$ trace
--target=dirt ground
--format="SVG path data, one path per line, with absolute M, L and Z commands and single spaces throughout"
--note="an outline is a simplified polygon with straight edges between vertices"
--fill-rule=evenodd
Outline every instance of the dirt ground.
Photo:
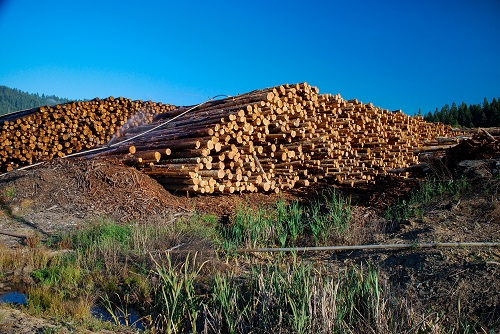
M 132 168 L 108 161 L 92 160 L 68 161 L 63 160 L 45 164 L 34 169 L 12 172 L 0 179 L 0 232 L 0 244 L 16 247 L 21 247 L 22 239 L 6 235 L 10 233 L 25 235 L 36 232 L 44 237 L 60 230 L 77 227 L 93 217 L 106 216 L 122 222 L 134 220 L 140 223 L 152 219 L 169 219 L 175 215 L 189 215 L 196 211 L 215 214 L 221 217 L 230 215 L 240 203 L 261 204 L 274 202 L 279 195 L 253 194 L 188 197 L 184 194 L 171 194 L 161 187 L 157 182 Z M 444 248 L 422 249 L 416 248 L 402 251 L 357 251 L 314 254 L 315 260 L 345 265 L 353 263 L 374 264 L 396 293 L 413 301 L 413 306 L 434 317 L 463 313 L 482 324 L 491 325 L 500 319 L 500 248 Z M 459 198 L 451 197 L 427 206 L 421 217 L 404 221 L 399 224 L 390 224 L 381 217 L 383 209 L 416 185 L 417 181 L 384 181 L 371 187 L 340 190 L 351 197 L 354 208 L 353 228 L 358 229 L 350 239 L 341 241 L 353 244 L 383 243 L 454 242 L 500 242 L 500 179 L 498 175 L 498 163 L 479 167 L 463 167 L 459 173 L 468 177 L 471 187 Z M 24 333 L 33 332 L 48 325 L 47 320 L 35 319 L 0 304 L 0 327 L 13 329 L 8 333 Z M 310 191 L 283 194 L 287 199 L 308 200 L 319 188 Z
M 454 248 L 413 249 L 404 251 L 368 251 L 346 252 L 325 256 L 325 258 L 346 263 L 363 263 L 374 264 L 379 268 L 390 284 L 399 293 L 418 303 L 415 307 L 424 310 L 437 317 L 447 316 L 451 318 L 460 314 L 464 314 L 481 324 L 495 324 L 498 330 L 500 315 L 500 248 L 467 248 Z M 462 161 L 455 169 L 455 178 L 465 177 L 470 187 L 459 197 L 449 196 L 427 205 L 421 217 L 406 220 L 394 226 L 386 225 L 385 232 L 374 234 L 373 242 L 379 244 L 469 242 L 500 242 L 500 179 L 498 175 L 499 160 L 486 160 L 482 161 Z
M 377 266 L 390 285 L 397 293 L 418 304 L 413 306 L 437 317 L 445 314 L 449 317 L 465 314 L 482 324 L 498 323 L 500 315 L 500 248 L 466 248 L 442 248 L 376 251 L 355 251 L 324 255 L 323 259 L 345 264 L 353 263 L 373 265 Z M 389 227 L 385 233 L 375 234 L 373 242 L 379 244 L 409 244 L 437 242 L 498 242 L 500 238 L 500 198 L 491 199 L 469 195 L 458 200 L 446 201 L 437 205 L 428 207 L 422 218 L 407 220 L 398 226 Z

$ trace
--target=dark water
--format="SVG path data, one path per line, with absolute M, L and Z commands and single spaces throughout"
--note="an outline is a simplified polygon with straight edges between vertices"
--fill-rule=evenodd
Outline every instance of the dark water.
M 117 310 L 115 312 L 115 316 L 119 321 L 121 325 L 127 326 L 127 325 L 133 328 L 144 330 L 145 326 L 141 319 L 140 315 L 137 311 L 132 308 L 128 309 L 128 315 L 126 316 L 121 312 Z M 0 293 L 0 303 L 7 303 L 21 305 L 27 305 L 27 298 L 26 294 L 16 290 L 13 290 L 5 293 Z M 104 307 L 100 306 L 93 306 L 91 309 L 91 313 L 94 317 L 99 319 L 102 321 L 116 322 L 114 318 Z
M 4 293 L 0 294 L 0 303 L 9 303 L 14 304 L 23 305 L 27 304 L 27 299 L 26 294 L 22 293 L 18 291 L 11 291 Z
M 144 324 L 141 320 L 141 316 L 137 311 L 132 308 L 130 308 L 126 317 L 120 310 L 115 310 L 115 317 L 119 319 L 120 325 L 128 326 L 137 329 L 144 330 L 145 328 Z M 93 306 L 91 309 L 91 313 L 94 317 L 99 319 L 102 321 L 107 321 L 115 323 L 115 320 L 108 310 L 101 306 Z

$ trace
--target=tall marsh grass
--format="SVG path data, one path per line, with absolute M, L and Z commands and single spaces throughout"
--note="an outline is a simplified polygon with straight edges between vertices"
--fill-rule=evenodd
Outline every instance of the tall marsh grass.
M 404 308 L 391 308 L 387 306 L 399 303 L 392 298 L 386 286 L 380 283 L 378 273 L 375 268 L 354 268 L 350 270 L 336 270 L 331 273 L 331 268 L 295 261 L 291 264 L 285 261 L 278 262 L 254 266 L 248 277 L 238 277 L 231 274 L 216 277 L 212 290 L 212 297 L 203 301 L 205 310 L 202 314 L 205 325 L 203 332 L 246 333 L 275 333 L 389 333 L 389 328 L 402 328 L 402 323 L 406 322 L 405 327 L 410 329 L 411 322 Z
M 326 244 L 328 239 L 336 235 L 340 235 L 348 229 L 352 216 L 351 202 L 349 198 L 345 198 L 334 189 L 323 191 L 320 198 L 312 202 L 309 208 L 309 227 L 314 238 L 316 244 Z
M 203 257 L 203 263 L 198 263 L 195 257 L 170 253 L 165 250 L 191 240 L 205 240 L 207 245 L 218 250 L 232 251 L 239 248 L 294 246 L 301 243 L 327 244 L 349 231 L 352 215 L 351 200 L 332 190 L 324 192 L 306 204 L 296 201 L 287 202 L 282 198 L 267 206 L 253 207 L 244 205 L 239 207 L 227 225 L 221 225 L 213 215 L 195 215 L 189 219 L 155 224 L 138 224 L 120 225 L 108 220 L 99 219 L 77 230 L 63 234 L 52 241 L 51 247 L 71 249 L 54 257 L 41 256 L 37 247 L 29 250 L 36 265 L 32 275 L 37 284 L 28 290 L 28 310 L 33 313 L 53 316 L 67 320 L 89 321 L 91 307 L 96 303 L 107 309 L 117 324 L 132 308 L 140 314 L 142 323 L 152 333 L 447 333 L 441 316 L 415 313 L 405 296 L 397 297 L 374 266 L 354 266 L 339 268 L 323 261 L 319 264 L 299 259 L 296 254 L 289 257 L 283 255 L 254 259 L 242 256 Z M 421 193 L 414 195 L 412 201 L 432 200 L 435 192 L 459 191 L 464 185 L 434 185 L 422 186 Z M 0 269 L 15 268 L 14 262 L 0 250 Z M 27 261 L 16 253 L 22 261 Z
M 333 189 L 322 193 L 319 198 L 314 200 L 310 203 L 303 204 L 296 200 L 287 203 L 282 197 L 273 205 L 254 208 L 247 206 L 240 206 L 234 214 L 231 225 L 219 228 L 225 250 L 240 248 L 277 247 L 295 246 L 301 238 L 313 237 L 316 244 L 326 244 L 329 239 L 335 236 L 342 235 L 348 229 L 352 216 L 350 198 L 345 198 Z
M 154 312 L 153 319 L 156 328 L 166 333 L 197 332 L 197 322 L 198 314 L 200 310 L 199 305 L 200 296 L 195 293 L 194 283 L 202 266 L 196 269 L 190 263 L 189 257 L 187 257 L 185 262 L 178 268 L 174 268 L 170 256 L 167 255 L 165 263 L 160 263 L 153 259 L 155 265 L 154 274 L 158 281 L 153 291 L 154 295 Z
M 440 199 L 445 195 L 452 195 L 456 200 L 469 186 L 469 185 L 466 179 L 455 180 L 451 179 L 445 180 L 427 179 L 421 184 L 419 188 L 411 192 L 409 198 L 399 200 L 399 201 L 385 210 L 385 218 L 392 221 L 401 221 L 413 216 L 419 217 L 423 214 L 425 206 Z

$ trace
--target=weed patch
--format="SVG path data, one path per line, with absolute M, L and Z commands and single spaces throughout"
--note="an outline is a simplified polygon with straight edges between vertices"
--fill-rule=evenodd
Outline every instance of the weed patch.
M 387 220 L 394 221 L 401 221 L 413 216 L 420 217 L 423 215 L 425 206 L 432 202 L 437 201 L 445 196 L 452 195 L 456 200 L 469 186 L 469 185 L 466 179 L 454 180 L 450 179 L 446 180 L 427 179 L 420 185 L 419 189 L 411 192 L 409 198 L 400 200 L 395 204 L 387 208 L 384 215 Z
M 6 187 L 2 192 L 2 196 L 7 199 L 11 199 L 15 197 L 16 195 L 16 191 L 15 187 L 11 186 L 10 187 Z
M 186 262 L 182 264 L 178 271 L 174 269 L 169 256 L 167 256 L 167 260 L 165 264 L 161 264 L 154 259 L 155 267 L 154 273 L 158 279 L 158 284 L 154 290 L 155 308 L 155 326 L 163 331 L 167 333 L 189 332 L 196 332 L 196 327 L 199 309 L 198 302 L 200 297 L 195 294 L 194 282 L 198 275 L 201 267 L 196 270 L 190 267 L 189 258 L 186 258 Z
M 338 236 L 345 232 L 349 226 L 352 216 L 351 203 L 349 198 L 345 198 L 334 189 L 331 189 L 323 192 L 320 200 L 313 201 L 309 209 L 309 227 L 312 234 L 317 245 L 321 243 L 326 244 L 327 240 L 333 236 Z
M 288 204 L 282 197 L 273 205 L 255 208 L 248 206 L 240 206 L 232 218 L 230 226 L 221 226 L 220 231 L 223 241 L 224 249 L 231 250 L 237 248 L 276 247 L 294 247 L 301 238 L 306 239 L 312 236 L 317 244 L 326 243 L 330 238 L 341 235 L 348 229 L 352 216 L 350 199 L 345 198 L 333 189 L 323 193 L 320 200 L 315 200 L 309 205 L 302 204 L 296 200 Z

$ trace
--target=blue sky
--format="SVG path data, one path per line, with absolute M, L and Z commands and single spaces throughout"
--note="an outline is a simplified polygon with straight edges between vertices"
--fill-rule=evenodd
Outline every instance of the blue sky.
M 400 109 L 409 114 L 416 113 L 420 107 L 424 113 L 452 102 L 481 103 L 484 98 L 500 97 L 500 0 L 450 1 L 313 1 L 148 1 L 64 1 L 0 0 L 0 84 L 34 93 L 55 95 L 75 99 L 116 96 L 165 102 L 178 105 L 196 104 L 218 94 L 236 95 L 256 89 L 288 83 L 306 82 L 319 87 L 321 93 L 339 93 L 345 98 L 356 98 L 391 110 Z

